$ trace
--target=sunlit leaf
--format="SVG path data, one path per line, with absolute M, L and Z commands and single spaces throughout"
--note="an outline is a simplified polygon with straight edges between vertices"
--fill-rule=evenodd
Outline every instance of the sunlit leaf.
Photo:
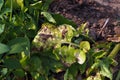
M 77 59 L 79 64 L 83 64 L 86 60 L 86 53 L 84 51 L 80 50 L 76 50 L 76 55 L 75 55 Z
M 75 53 L 75 49 L 72 47 L 63 46 L 61 49 L 61 52 L 59 54 L 62 58 L 62 60 L 66 63 L 70 65 L 73 64 L 76 60 L 75 55 L 74 57 Z
M 7 45 L 0 43 L 0 54 L 2 54 L 9 51 L 10 49 Z
M 21 7 L 22 10 L 24 6 L 24 5 L 23 1 L 25 0 L 16 0 L 17 4 Z
M 90 43 L 87 41 L 83 41 L 81 42 L 80 43 L 80 47 L 84 52 L 88 52 L 86 51 L 90 50 Z
M 103 80 L 100 74 L 101 73 L 96 73 L 96 75 L 94 76 L 90 76 L 85 80 Z
M 49 12 L 41 12 L 41 13 L 49 22 L 56 23 L 56 21 L 55 20 Z

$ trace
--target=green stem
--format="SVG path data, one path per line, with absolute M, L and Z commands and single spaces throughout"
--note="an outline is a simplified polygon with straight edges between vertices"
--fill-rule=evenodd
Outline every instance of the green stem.
M 12 16 L 13 4 L 12 0 L 11 1 L 11 8 L 10 6 L 11 10 L 10 17 L 10 22 L 12 20 Z
M 116 45 L 109 55 L 107 56 L 110 58 L 115 58 L 116 54 L 120 51 L 120 43 L 116 44 Z
M 77 47 L 81 47 L 80 46 L 74 43 L 62 41 L 60 42 L 64 44 L 69 44 Z

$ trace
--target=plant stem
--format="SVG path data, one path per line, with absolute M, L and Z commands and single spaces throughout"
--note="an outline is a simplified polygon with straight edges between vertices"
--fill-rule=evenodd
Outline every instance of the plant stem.
M 13 4 L 12 0 L 11 1 L 11 7 L 10 5 L 11 10 L 10 17 L 10 22 L 12 20 L 12 16 Z
M 69 42 L 61 41 L 61 43 L 69 44 L 77 47 L 81 47 L 80 46 L 74 43 Z
M 107 56 L 110 58 L 115 58 L 116 54 L 120 51 L 120 43 L 116 44 L 116 45 L 109 55 Z

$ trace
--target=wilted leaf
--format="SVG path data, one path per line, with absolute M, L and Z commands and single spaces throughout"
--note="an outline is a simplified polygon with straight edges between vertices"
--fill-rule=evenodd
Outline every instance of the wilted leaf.
M 10 49 L 7 45 L 0 43 L 0 54 L 2 54 L 9 51 Z
M 94 76 L 90 76 L 85 80 L 103 80 L 101 77 L 100 73 L 96 73 L 96 75 Z

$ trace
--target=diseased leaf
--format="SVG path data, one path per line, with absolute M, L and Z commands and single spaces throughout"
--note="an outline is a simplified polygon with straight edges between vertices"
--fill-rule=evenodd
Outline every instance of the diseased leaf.
M 10 8 L 5 8 L 1 10 L 3 11 L 0 12 L 0 17 L 1 17 L 5 14 L 12 11 L 11 10 Z
M 10 49 L 7 45 L 0 43 L 0 54 L 2 54 L 9 51 Z
M 59 51 L 60 54 L 58 54 L 62 57 L 61 58 L 63 61 L 64 62 L 69 65 L 73 64 L 76 60 L 75 55 L 74 57 L 75 53 L 74 55 L 75 49 L 72 47 L 63 46 L 61 49 L 60 53 Z

